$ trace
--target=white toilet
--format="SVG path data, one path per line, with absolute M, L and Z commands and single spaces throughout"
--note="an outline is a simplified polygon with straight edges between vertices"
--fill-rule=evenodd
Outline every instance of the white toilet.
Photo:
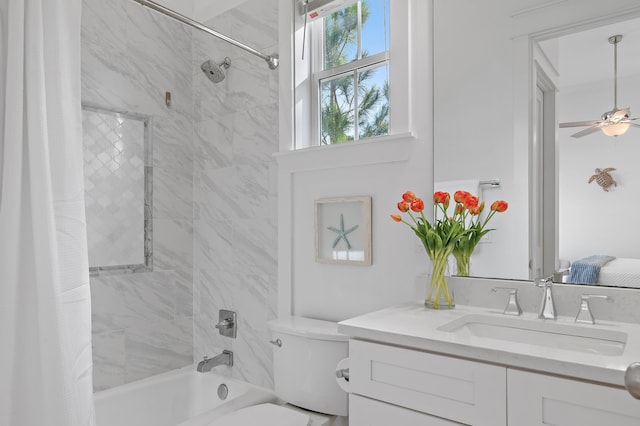
M 342 417 L 348 414 L 348 395 L 338 384 L 335 371 L 338 363 L 348 356 L 348 337 L 337 332 L 337 323 L 298 317 L 289 317 L 268 322 L 272 334 L 272 342 L 274 346 L 274 376 L 275 394 L 288 404 L 283 405 L 269 404 L 262 404 L 241 409 L 220 418 L 211 425 L 238 426 L 252 425 L 259 426 L 329 426 L 347 424 Z

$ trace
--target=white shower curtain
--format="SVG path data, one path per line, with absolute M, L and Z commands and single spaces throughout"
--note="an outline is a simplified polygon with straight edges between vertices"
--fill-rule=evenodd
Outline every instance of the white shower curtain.
M 0 148 L 0 426 L 66 426 L 94 424 L 92 393 L 91 315 L 83 192 L 80 92 L 80 18 L 81 0 L 0 0 L 0 132 L 2 136 Z

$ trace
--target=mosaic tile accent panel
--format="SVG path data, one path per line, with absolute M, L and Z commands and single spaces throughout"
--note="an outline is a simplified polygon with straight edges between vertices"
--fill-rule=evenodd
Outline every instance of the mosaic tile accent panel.
M 83 143 L 86 211 L 88 232 L 89 263 L 91 267 L 107 267 L 111 266 L 145 264 L 144 240 L 145 214 L 145 120 L 107 111 L 83 108 Z

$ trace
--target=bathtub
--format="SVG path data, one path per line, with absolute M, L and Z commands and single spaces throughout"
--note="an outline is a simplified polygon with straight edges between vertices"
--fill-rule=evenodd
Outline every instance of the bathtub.
M 204 426 L 209 424 L 213 419 L 240 408 L 266 402 L 275 402 L 277 399 L 272 391 L 218 375 L 214 372 L 200 373 L 192 365 L 114 388 L 94 393 L 97 426 Z M 218 397 L 218 387 L 223 384 L 227 386 L 228 394 L 224 401 Z

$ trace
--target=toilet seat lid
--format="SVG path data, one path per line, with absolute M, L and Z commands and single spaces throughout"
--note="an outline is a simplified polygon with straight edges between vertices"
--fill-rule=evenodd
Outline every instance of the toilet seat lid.
M 243 408 L 220 417 L 207 426 L 240 426 L 253 425 L 276 426 L 308 426 L 310 420 L 309 416 L 299 412 L 291 410 L 281 406 L 270 403 L 256 405 Z

